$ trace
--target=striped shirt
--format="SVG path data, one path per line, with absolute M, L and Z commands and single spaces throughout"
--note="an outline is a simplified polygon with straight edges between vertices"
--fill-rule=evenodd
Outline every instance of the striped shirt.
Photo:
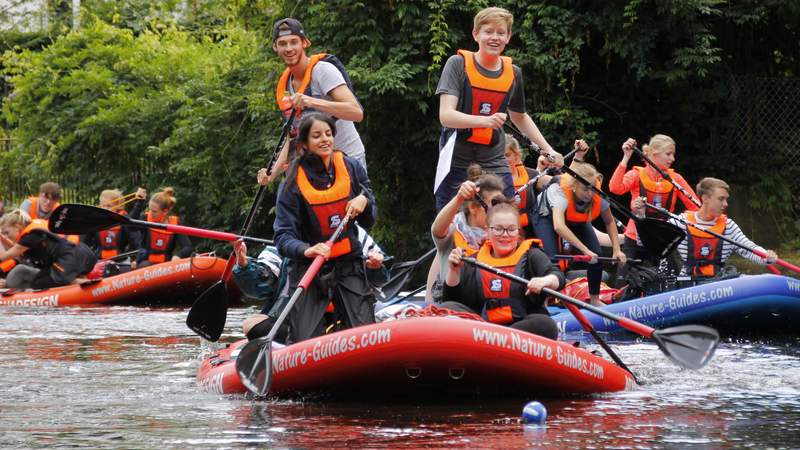
M 759 251 L 766 252 L 767 250 L 755 244 L 747 238 L 736 223 L 732 219 L 728 218 L 722 235 L 731 240 L 745 246 Z M 723 266 L 734 250 L 744 258 L 757 264 L 763 265 L 767 264 L 766 260 L 745 249 L 726 241 L 721 242 L 722 247 L 721 260 Z M 688 243 L 685 237 L 677 247 L 677 249 L 682 261 L 686 262 L 688 254 Z M 697 225 L 707 229 L 714 227 L 715 221 L 705 221 L 701 219 L 698 214 L 694 214 L 697 219 Z M 687 225 L 675 219 L 668 219 L 669 222 L 681 228 L 688 234 Z M 680 275 L 688 275 L 689 271 L 688 267 L 684 266 Z M 688 220 L 685 211 L 681 216 L 684 220 Z

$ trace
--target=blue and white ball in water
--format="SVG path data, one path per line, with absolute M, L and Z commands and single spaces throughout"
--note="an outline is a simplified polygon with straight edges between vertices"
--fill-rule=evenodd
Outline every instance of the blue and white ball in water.
M 522 417 L 524 423 L 529 424 L 544 425 L 546 421 L 547 415 L 547 411 L 544 405 L 537 401 L 531 401 L 523 407 Z

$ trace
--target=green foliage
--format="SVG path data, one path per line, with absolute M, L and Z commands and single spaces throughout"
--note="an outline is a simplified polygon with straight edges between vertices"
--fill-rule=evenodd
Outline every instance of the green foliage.
M 336 54 L 348 67 L 366 118 L 357 126 L 366 145 L 370 176 L 378 197 L 381 216 L 374 234 L 394 253 L 412 257 L 431 245 L 427 230 L 434 215 L 432 189 L 439 131 L 437 98 L 433 95 L 444 61 L 459 48 L 476 49 L 471 34 L 473 15 L 490 2 L 481 0 L 372 0 L 252 0 L 179 2 L 174 0 L 84 0 L 84 28 L 70 33 L 62 26 L 47 40 L 35 45 L 7 44 L 2 69 L 13 86 L 13 100 L 3 102 L 4 117 L 20 145 L 13 152 L 0 156 L 0 166 L 36 181 L 57 173 L 95 190 L 114 185 L 128 190 L 143 182 L 152 190 L 167 184 L 176 186 L 181 216 L 189 223 L 236 231 L 255 191 L 252 174 L 267 160 L 277 137 L 279 124 L 271 92 L 282 65 L 267 42 L 273 20 L 291 15 L 302 20 L 312 44 L 310 53 L 324 51 Z M 720 176 L 732 183 L 751 183 L 761 162 L 749 152 L 732 153 L 728 138 L 732 133 L 729 75 L 796 77 L 800 66 L 800 5 L 780 0 L 703 0 L 549 1 L 503 0 L 491 3 L 511 10 L 515 17 L 512 40 L 506 51 L 523 70 L 528 111 L 553 146 L 567 150 L 578 136 L 590 141 L 600 156 L 600 169 L 608 175 L 619 160 L 619 144 L 630 135 L 642 141 L 654 133 L 667 133 L 678 141 L 678 169 L 691 183 L 706 175 Z M 786 178 L 773 177 L 755 184 L 755 201 L 770 206 L 779 220 L 788 217 L 787 206 L 768 197 L 787 188 Z M 270 221 L 265 207 L 257 234 L 270 235 Z M 798 231 L 783 224 L 781 230 L 789 238 Z

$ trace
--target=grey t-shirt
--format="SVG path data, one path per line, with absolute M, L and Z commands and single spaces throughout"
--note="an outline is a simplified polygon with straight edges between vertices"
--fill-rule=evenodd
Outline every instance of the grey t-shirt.
M 323 61 L 319 61 L 314 67 L 309 85 L 311 97 L 332 101 L 334 99 L 329 95 L 332 90 L 346 83 L 341 73 L 333 64 Z M 357 160 L 364 161 L 365 149 L 353 122 L 345 120 L 338 119 L 336 123 L 336 135 L 334 144 L 335 148 L 341 150 L 347 155 Z M 287 88 L 292 95 L 294 92 L 290 77 Z M 296 118 L 294 124 L 295 128 L 300 122 L 300 118 Z M 312 110 L 304 110 L 303 114 L 312 112 Z
M 456 140 L 451 167 L 456 168 L 466 168 L 472 163 L 477 163 L 484 169 L 496 173 L 511 173 L 504 155 L 505 147 L 505 133 L 501 132 L 499 142 L 490 148 L 484 145 Z M 435 93 L 437 95 L 444 93 L 458 97 L 457 109 L 462 110 L 464 98 L 463 91 L 466 80 L 466 73 L 464 67 L 464 58 L 457 54 L 450 57 L 445 65 Z M 525 104 L 524 85 L 521 69 L 513 64 L 515 79 L 511 88 L 508 109 L 515 112 L 524 113 L 526 109 Z M 489 71 L 480 66 L 476 61 L 476 67 L 483 75 L 492 78 L 500 77 L 502 69 L 495 71 Z

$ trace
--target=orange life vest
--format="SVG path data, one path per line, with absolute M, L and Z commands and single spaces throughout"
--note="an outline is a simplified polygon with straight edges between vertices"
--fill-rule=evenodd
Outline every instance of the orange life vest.
M 291 110 L 284 110 L 282 103 L 283 98 L 287 96 L 289 91 L 288 87 L 289 79 L 291 72 L 288 66 L 281 75 L 277 84 L 275 98 L 279 109 L 282 113 L 285 119 L 287 119 L 291 113 Z M 328 55 L 324 53 L 321 53 L 310 56 L 310 61 L 305 71 L 299 88 L 294 91 L 300 93 L 305 93 L 308 88 L 311 81 L 311 75 L 314 67 L 317 63 Z M 298 116 L 300 115 L 301 111 L 297 111 Z
M 167 252 L 171 242 L 174 238 L 174 233 L 164 230 L 150 228 L 148 230 L 149 236 L 148 257 L 148 261 L 154 264 L 162 263 L 167 260 Z M 179 225 L 179 217 L 171 215 L 167 217 L 169 225 Z M 150 222 L 154 222 L 154 218 L 151 212 L 147 212 L 146 216 L 146 220 Z
M 528 191 L 524 191 L 516 195 L 515 200 L 520 212 L 520 227 L 525 227 L 529 224 L 528 209 L 528 204 L 527 200 L 529 195 Z M 523 186 L 530 180 L 527 169 L 523 164 L 517 164 L 511 169 L 517 173 L 513 183 L 515 191 L 519 190 Z M 527 189 L 532 189 L 532 187 L 528 187 Z
M 346 213 L 346 207 L 351 195 L 351 179 L 344 160 L 344 153 L 337 150 L 331 155 L 335 176 L 335 180 L 332 186 L 323 190 L 316 189 L 310 182 L 302 165 L 298 165 L 296 180 L 300 193 L 313 212 L 312 227 L 325 240 L 332 236 Z M 352 249 L 350 238 L 344 237 L 336 241 L 331 249 L 331 258 L 349 254 Z
M 0 262 L 0 275 L 4 275 L 9 273 L 17 264 L 17 261 L 13 258 L 9 258 Z
M 594 194 L 592 198 L 592 205 L 583 212 L 578 212 L 575 206 L 575 201 L 571 187 L 571 176 L 561 175 L 560 185 L 565 194 L 568 201 L 568 206 L 565 212 L 565 222 L 578 223 L 590 222 L 594 220 L 600 215 L 602 203 L 601 198 L 598 194 Z M 594 185 L 600 190 L 601 185 L 599 179 Z
M 101 253 L 101 259 L 107 259 L 115 257 L 119 254 L 119 240 L 122 230 L 122 226 L 116 226 L 106 230 L 102 230 L 98 233 L 99 237 Z M 127 215 L 127 210 L 122 209 L 115 212 L 122 215 Z
M 453 240 L 454 246 L 463 249 L 466 255 L 470 256 L 474 254 L 478 251 L 478 248 L 472 247 L 468 241 L 460 231 L 457 227 L 454 229 Z
M 691 275 L 696 276 L 712 277 L 718 273 L 723 267 L 722 258 L 722 242 L 719 238 L 690 226 L 687 226 L 688 233 L 687 240 L 687 266 L 691 268 Z M 727 222 L 727 216 L 723 214 L 718 217 L 712 227 L 705 227 L 709 230 L 718 234 L 724 234 Z M 688 222 L 697 224 L 698 220 L 697 216 L 695 212 L 687 211 L 686 216 Z
M 639 178 L 639 188 L 640 196 L 646 196 L 648 202 L 656 206 L 667 208 L 671 213 L 675 211 L 676 204 L 678 196 L 674 187 L 668 180 L 664 179 L 655 180 L 651 178 L 645 167 L 635 166 L 634 169 L 638 170 Z M 646 215 L 649 217 L 664 217 L 650 208 L 646 208 Z M 674 181 L 674 170 L 668 169 L 668 174 Z
M 480 73 L 474 58 L 474 53 L 466 50 L 458 50 L 458 54 L 463 57 L 466 76 L 465 94 L 462 102 L 461 112 L 472 115 L 490 116 L 498 112 L 505 112 L 510 98 L 510 92 L 515 78 L 511 57 L 500 56 L 502 69 L 500 76 L 496 78 L 487 77 Z M 497 142 L 501 133 L 491 128 L 473 128 L 467 130 L 466 141 L 478 144 L 491 145 Z
M 41 229 L 49 232 L 48 227 L 48 220 L 44 219 L 33 219 L 30 224 L 25 227 L 17 236 L 17 242 L 32 231 L 37 229 Z
M 482 294 L 485 303 L 483 315 L 485 319 L 491 322 L 501 324 L 509 324 L 524 316 L 524 305 L 520 303 L 520 299 L 511 299 L 511 281 L 493 273 L 483 270 L 479 270 Z M 521 242 L 518 248 L 510 254 L 501 258 L 497 258 L 492 255 L 491 241 L 486 241 L 478 251 L 476 259 L 484 263 L 491 265 L 509 273 L 513 273 L 519 263 L 527 254 L 532 245 L 541 245 L 541 241 L 533 239 L 528 239 Z
M 39 217 L 39 197 L 34 197 L 32 196 L 27 198 L 31 204 L 29 215 L 31 219 L 47 219 L 47 217 Z M 60 205 L 60 202 L 55 202 L 51 210 L 51 212 Z M 49 218 L 49 213 L 48 216 Z

